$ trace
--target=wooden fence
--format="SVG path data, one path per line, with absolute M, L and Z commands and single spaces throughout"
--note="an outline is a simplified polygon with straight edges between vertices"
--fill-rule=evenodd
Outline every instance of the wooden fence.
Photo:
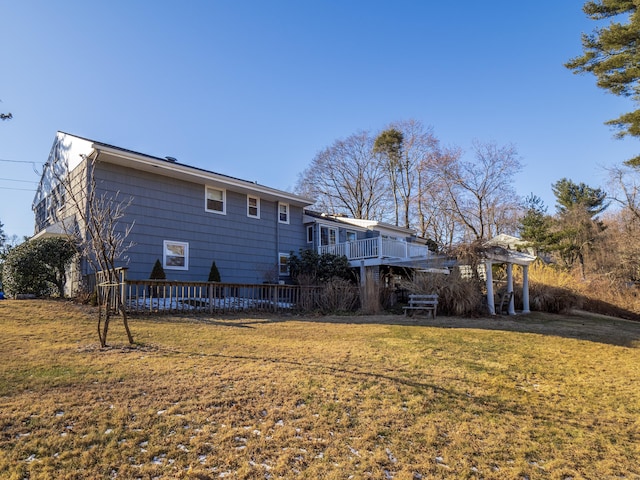
M 96 277 L 96 287 L 99 304 L 115 312 L 120 304 L 128 314 L 223 313 L 248 310 L 273 312 L 290 311 L 310 311 L 317 307 L 322 287 L 312 286 L 301 286 L 274 284 L 245 284 L 210 282 L 186 282 L 166 280 L 126 280 L 126 269 L 122 268 L 110 275 L 108 272 L 97 272 Z
M 135 314 L 182 313 L 225 313 L 250 310 L 276 312 L 296 310 L 312 310 L 317 302 L 316 298 L 321 288 L 313 286 L 301 286 L 270 284 L 243 284 L 208 282 L 190 282 L 143 280 L 126 280 L 123 286 L 123 303 L 128 313 Z
M 148 314 L 203 314 L 226 313 L 245 311 L 283 312 L 288 311 L 352 311 L 359 303 L 359 287 L 347 283 L 319 286 L 309 286 L 274 284 L 248 284 L 209 282 L 188 282 L 168 280 L 130 280 L 126 278 L 127 268 L 120 268 L 111 274 L 104 272 L 95 273 L 95 281 L 99 304 L 114 313 L 122 307 L 127 314 L 141 315 Z

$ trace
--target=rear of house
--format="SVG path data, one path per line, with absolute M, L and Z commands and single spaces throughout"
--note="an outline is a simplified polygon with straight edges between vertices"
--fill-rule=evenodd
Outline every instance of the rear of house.
M 74 224 L 73 213 L 67 208 L 68 198 L 62 190 L 59 179 L 81 171 L 87 160 L 95 160 L 95 187 L 98 194 L 117 195 L 120 201 L 131 201 L 118 227 L 122 231 L 131 226 L 127 241 L 133 244 L 120 263 L 128 268 L 128 279 L 148 279 L 156 259 L 162 262 L 167 278 L 186 281 L 206 281 L 212 264 L 215 260 L 223 282 L 252 283 L 272 282 L 288 278 L 287 255 L 306 246 L 306 232 L 303 223 L 303 209 L 313 201 L 297 195 L 180 163 L 174 159 L 154 157 L 76 136 L 58 132 L 32 207 L 36 215 L 36 236 L 63 234 Z M 86 178 L 73 184 L 80 188 L 90 188 Z M 89 275 L 87 264 L 82 263 L 78 276 Z

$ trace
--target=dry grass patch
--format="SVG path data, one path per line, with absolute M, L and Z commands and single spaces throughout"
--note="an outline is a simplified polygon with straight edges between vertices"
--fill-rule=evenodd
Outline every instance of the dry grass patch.
M 111 339 L 118 347 L 99 351 L 94 319 L 71 304 L 44 301 L 0 301 L 0 478 L 320 478 L 333 479 L 358 478 L 638 478 L 640 451 L 640 324 L 601 317 L 533 315 L 514 319 L 408 319 L 399 316 L 298 318 L 134 319 L 131 325 L 139 346 L 127 349 L 124 331 L 114 324 Z

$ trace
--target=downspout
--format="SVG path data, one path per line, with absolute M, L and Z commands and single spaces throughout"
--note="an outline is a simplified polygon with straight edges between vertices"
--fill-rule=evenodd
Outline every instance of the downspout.
M 280 242 L 279 239 L 280 235 L 279 218 L 279 203 L 280 202 L 276 201 L 275 218 L 276 235 L 276 239 L 275 246 L 276 250 L 275 254 L 276 260 L 277 278 L 279 283 L 280 277 L 280 250 L 279 246 Z

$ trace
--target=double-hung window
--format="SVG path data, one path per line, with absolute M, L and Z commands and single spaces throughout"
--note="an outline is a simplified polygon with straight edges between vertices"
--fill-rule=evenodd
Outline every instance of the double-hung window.
M 167 269 L 182 270 L 188 270 L 189 256 L 189 242 L 172 241 L 166 240 L 163 243 L 163 268 Z
M 289 254 L 284 253 L 280 253 L 279 256 L 279 274 L 282 276 L 286 276 L 290 275 L 289 260 Z
M 247 196 L 247 216 L 253 218 L 260 219 L 260 198 L 253 196 Z
M 278 206 L 278 220 L 280 223 L 284 223 L 288 224 L 289 222 L 289 204 L 285 203 L 279 203 Z
M 226 190 L 207 186 L 205 190 L 205 211 L 210 212 L 222 214 L 226 214 Z

